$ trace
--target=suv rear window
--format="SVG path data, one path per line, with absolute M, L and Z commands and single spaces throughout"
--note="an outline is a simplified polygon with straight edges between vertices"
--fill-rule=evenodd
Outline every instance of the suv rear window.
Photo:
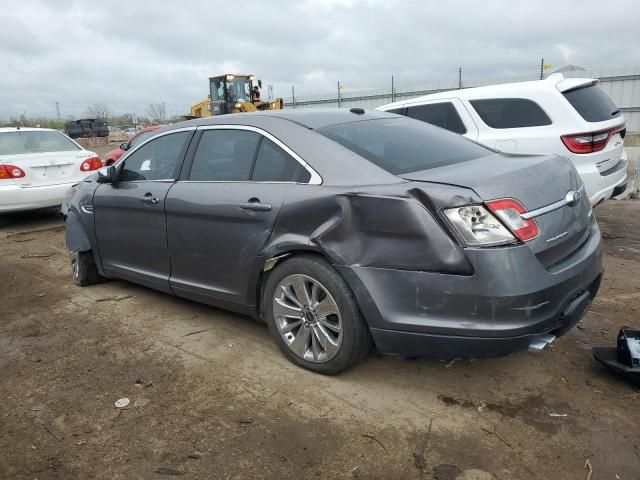
M 407 118 L 394 118 L 363 121 L 327 126 L 315 131 L 336 142 L 394 175 L 409 173 L 463 162 L 492 154 L 492 150 L 477 144 L 458 135 L 432 126 L 426 123 Z
M 518 128 L 550 125 L 552 123 L 550 119 L 538 104 L 528 99 L 514 98 L 470 100 L 471 104 L 483 121 L 490 127 L 498 129 Z
M 407 112 L 408 117 L 423 121 L 440 127 L 456 133 L 463 134 L 468 132 L 454 105 L 450 102 L 440 102 L 431 104 L 414 106 L 408 107 Z
M 620 116 L 621 112 L 612 100 L 597 85 L 590 85 L 590 86 L 578 88 L 570 91 L 563 92 L 564 96 L 574 108 L 586 121 L 593 122 L 599 122 L 608 120 Z

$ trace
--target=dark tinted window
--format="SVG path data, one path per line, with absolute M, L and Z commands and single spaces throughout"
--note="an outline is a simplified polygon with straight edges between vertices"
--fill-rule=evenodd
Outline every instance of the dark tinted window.
M 408 107 L 407 112 L 407 116 L 419 120 L 435 125 L 460 134 L 466 133 L 467 131 L 459 115 L 454 106 L 451 102 L 444 102 L 432 104 Z
M 484 122 L 492 128 L 501 129 L 540 126 L 549 125 L 552 123 L 550 119 L 538 104 L 530 100 L 514 98 L 499 99 L 471 100 L 470 103 Z
M 397 108 L 386 110 L 386 112 L 397 114 L 401 114 L 402 110 L 402 107 L 398 107 L 400 108 Z
M 620 111 L 613 101 L 600 88 L 595 85 L 590 86 L 584 87 L 562 93 L 564 96 L 575 109 L 586 121 L 593 122 L 605 121 L 617 117 L 621 114 Z
M 311 177 L 309 172 L 297 161 L 278 146 L 267 138 L 263 138 L 260 147 L 253 172 L 252 181 L 271 181 L 294 182 L 307 183 Z
M 436 128 L 426 123 L 404 118 L 400 118 L 363 121 L 329 126 L 317 130 L 317 132 L 333 140 L 393 174 L 403 174 L 462 162 L 492 154 L 491 150 L 470 141 L 456 134 Z
M 133 152 L 124 159 L 124 166 L 120 173 L 120 181 L 160 180 L 176 178 L 178 168 L 182 160 L 186 147 L 186 143 L 193 133 L 189 131 L 165 135 L 151 141 Z
M 189 179 L 196 181 L 249 181 L 251 169 L 260 135 L 254 132 L 239 130 L 207 130 L 203 133 L 195 155 Z

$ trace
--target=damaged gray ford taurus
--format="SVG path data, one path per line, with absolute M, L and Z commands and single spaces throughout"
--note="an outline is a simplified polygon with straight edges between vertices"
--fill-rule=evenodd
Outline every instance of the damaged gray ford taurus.
M 574 326 L 586 312 L 599 287 L 602 271 L 600 232 L 580 180 L 570 161 L 561 157 L 504 155 L 429 124 L 388 113 L 352 110 L 295 110 L 211 117 L 170 125 L 126 154 L 123 160 L 79 184 L 68 200 L 66 244 L 71 252 L 73 278 L 81 286 L 108 278 L 123 279 L 186 298 L 246 314 L 266 322 L 277 346 L 293 363 L 324 374 L 338 373 L 363 359 L 374 345 L 383 353 L 446 358 L 496 356 L 527 348 L 538 349 Z

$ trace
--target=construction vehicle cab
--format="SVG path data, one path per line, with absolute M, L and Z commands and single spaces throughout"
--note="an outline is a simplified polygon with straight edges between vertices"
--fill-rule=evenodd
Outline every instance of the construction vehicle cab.
M 281 98 L 276 99 L 271 102 L 261 102 L 263 101 L 252 102 L 252 91 L 254 86 L 263 87 L 260 80 L 256 80 L 254 75 L 244 74 L 226 74 L 209 78 L 210 86 L 210 114 L 215 115 L 262 110 L 283 109 L 283 102 Z

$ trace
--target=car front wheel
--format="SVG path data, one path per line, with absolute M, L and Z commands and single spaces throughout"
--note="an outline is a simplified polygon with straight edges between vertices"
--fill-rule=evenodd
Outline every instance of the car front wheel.
M 300 256 L 288 259 L 276 266 L 269 276 L 265 287 L 263 300 L 265 318 L 272 336 L 283 353 L 295 364 L 323 374 L 335 374 L 351 367 L 364 358 L 371 349 L 372 341 L 368 327 L 363 319 L 351 290 L 342 277 L 325 260 L 312 256 Z
M 90 251 L 76 252 L 78 251 L 70 253 L 73 281 L 80 286 L 85 286 L 99 283 L 105 279 L 98 273 L 92 253 Z

